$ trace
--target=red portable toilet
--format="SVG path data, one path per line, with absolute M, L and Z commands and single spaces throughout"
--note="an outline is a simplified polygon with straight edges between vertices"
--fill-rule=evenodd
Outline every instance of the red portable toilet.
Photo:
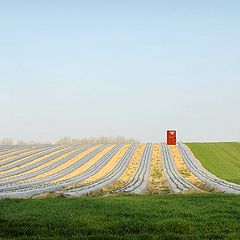
M 176 145 L 176 140 L 177 142 L 176 137 L 176 130 L 168 130 L 167 133 L 167 145 Z

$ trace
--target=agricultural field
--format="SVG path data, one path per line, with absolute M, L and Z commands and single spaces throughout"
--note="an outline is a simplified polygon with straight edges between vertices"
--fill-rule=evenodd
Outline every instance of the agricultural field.
M 240 185 L 238 185 L 239 170 L 238 145 L 234 143 L 212 144 L 186 144 L 179 143 L 175 146 L 169 146 L 165 143 L 157 144 L 134 144 L 53 145 L 0 147 L 0 239 L 239 239 L 240 233 Z
M 204 194 L 178 195 L 174 194 L 166 195 L 144 195 L 138 196 L 126 195 L 122 196 L 92 197 L 85 197 L 74 199 L 63 198 L 27 199 L 6 199 L 0 201 L 0 239 L 127 239 L 143 239 L 196 239 L 200 240 L 205 239 L 239 239 L 240 233 L 240 195 L 235 195 L 206 193 Z
M 175 146 L 169 146 L 165 143 L 157 144 L 118 144 L 68 145 L 64 146 L 60 145 L 24 146 L 20 147 L 16 146 L 0 148 L 0 198 L 17 198 L 42 197 L 52 194 L 73 197 L 77 197 L 87 195 L 134 194 L 198 193 L 207 192 L 220 192 L 236 194 L 240 194 L 240 164 L 239 155 L 240 149 L 238 143 L 189 144 L 187 145 L 179 143 Z
M 191 149 L 194 154 L 201 162 L 204 167 L 208 170 L 213 173 L 217 176 L 228 181 L 240 184 L 240 143 L 190 143 L 186 145 L 188 145 Z

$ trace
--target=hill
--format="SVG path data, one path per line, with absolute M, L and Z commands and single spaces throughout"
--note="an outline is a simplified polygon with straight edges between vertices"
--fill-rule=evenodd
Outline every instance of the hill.
M 200 161 L 205 168 L 217 176 L 228 181 L 240 184 L 240 143 L 187 143 L 193 153 Z

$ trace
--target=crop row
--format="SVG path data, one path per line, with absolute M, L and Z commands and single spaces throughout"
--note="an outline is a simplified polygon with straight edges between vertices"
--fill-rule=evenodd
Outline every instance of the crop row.
M 107 144 L 102 145 L 59 146 L 55 145 L 16 147 L 0 147 L 0 198 L 23 198 L 45 193 L 55 192 L 57 191 L 63 194 L 73 196 L 79 196 L 95 192 L 115 183 L 127 172 L 131 162 L 137 154 L 140 144 L 119 144 L 115 145 Z M 127 182 L 112 189 L 111 193 L 124 193 L 143 194 L 147 189 L 151 170 L 152 164 L 153 144 L 144 144 L 144 146 L 134 170 L 134 174 L 130 177 Z M 179 143 L 177 147 L 188 169 L 199 179 L 210 188 L 223 192 L 240 194 L 240 186 L 220 179 L 210 173 L 200 165 L 185 145 Z M 189 182 L 178 169 L 169 147 L 165 143 L 161 143 L 161 162 L 164 175 L 168 183 L 170 190 L 176 193 L 187 191 L 191 191 L 202 192 L 202 189 Z

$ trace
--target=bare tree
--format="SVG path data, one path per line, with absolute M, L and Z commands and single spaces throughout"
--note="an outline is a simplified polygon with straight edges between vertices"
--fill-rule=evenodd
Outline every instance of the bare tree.
M 24 140 L 19 140 L 18 142 L 17 140 L 17 145 L 26 145 L 28 144 L 23 141 Z
M 94 137 L 78 139 L 76 138 L 64 137 L 59 140 L 60 141 L 55 142 L 60 145 L 68 145 L 73 144 L 71 145 L 88 144 L 126 144 L 139 143 L 139 141 L 133 138 L 127 138 L 123 136 L 111 137 L 99 136 L 101 137 Z
M 57 140 L 57 144 L 62 145 L 68 145 L 72 144 L 72 139 L 70 137 L 66 136 L 62 138 L 58 141 Z
M 3 138 L 1 142 L 2 145 L 4 145 L 8 146 L 13 145 L 13 140 L 10 138 Z

